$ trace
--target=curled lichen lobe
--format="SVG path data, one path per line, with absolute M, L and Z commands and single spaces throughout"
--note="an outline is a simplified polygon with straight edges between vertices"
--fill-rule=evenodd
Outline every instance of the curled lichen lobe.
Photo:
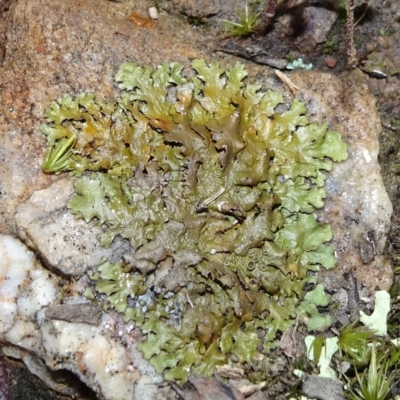
M 346 160 L 347 150 L 338 133 L 329 130 L 327 126 L 309 122 L 304 104 L 295 99 L 285 111 L 279 114 L 275 111 L 278 104 L 283 103 L 282 95 L 274 91 L 262 91 L 258 84 L 244 84 L 247 73 L 240 63 L 225 71 L 216 63 L 207 64 L 202 60 L 193 60 L 194 77 L 186 80 L 178 63 L 164 64 L 154 69 L 131 63 L 122 63 L 115 77 L 123 94 L 113 102 L 101 102 L 90 95 L 66 96 L 52 103 L 46 114 L 50 122 L 42 130 L 50 138 L 44 169 L 51 172 L 69 170 L 79 177 L 68 206 L 76 216 L 103 225 L 100 243 L 108 247 L 117 235 L 129 240 L 132 251 L 116 263 L 106 262 L 89 275 L 99 296 L 124 315 L 125 320 L 133 319 L 148 338 L 139 347 L 157 370 L 168 379 L 185 380 L 192 369 L 209 376 L 216 365 L 226 363 L 228 358 L 248 367 L 256 380 L 262 377 L 268 349 L 276 346 L 276 333 L 287 329 L 301 316 L 310 329 L 319 329 L 330 324 L 329 316 L 319 314 L 317 307 L 330 303 L 321 286 L 304 294 L 303 286 L 317 283 L 315 272 L 321 266 L 332 268 L 335 264 L 330 227 L 317 221 L 314 209 L 323 207 L 325 175 L 332 167 L 332 162 Z

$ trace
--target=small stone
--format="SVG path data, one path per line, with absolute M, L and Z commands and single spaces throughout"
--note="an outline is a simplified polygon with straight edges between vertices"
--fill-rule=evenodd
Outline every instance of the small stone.
M 302 389 L 304 394 L 308 397 L 314 398 L 316 397 L 321 400 L 344 400 L 345 398 L 343 391 L 343 386 L 342 382 L 336 379 L 329 378 L 311 375 L 306 377 Z
M 244 369 L 230 366 L 231 365 L 225 364 L 227 365 L 218 366 L 216 367 L 217 371 L 218 374 L 222 377 L 232 379 L 240 379 L 244 377 L 245 373 Z
M 337 59 L 333 57 L 326 57 L 324 60 L 325 64 L 330 68 L 334 68 L 337 64 Z
M 156 7 L 150 7 L 148 11 L 149 15 L 149 16 L 151 19 L 156 20 L 158 19 L 158 12 Z
M 196 391 L 192 391 L 190 392 L 181 390 L 177 385 L 173 385 L 174 390 L 185 400 L 212 400 L 216 399 L 223 400 L 243 400 L 245 399 L 242 393 L 237 389 L 223 382 L 219 381 L 215 379 L 209 379 L 201 377 L 191 377 L 187 380 L 195 387 Z

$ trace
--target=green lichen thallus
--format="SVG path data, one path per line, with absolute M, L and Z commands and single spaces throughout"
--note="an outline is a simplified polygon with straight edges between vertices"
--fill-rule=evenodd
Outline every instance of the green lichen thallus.
M 297 319 L 306 324 L 309 331 L 330 326 L 330 316 L 318 312 L 318 306 L 327 306 L 329 299 L 321 285 L 316 285 L 318 268 L 334 268 L 335 261 L 331 227 L 317 221 L 315 211 L 323 206 L 325 176 L 334 163 L 347 159 L 347 148 L 339 133 L 329 130 L 326 124 L 309 123 L 305 105 L 296 99 L 281 114 L 275 111 L 277 105 L 284 102 L 283 96 L 274 90 L 262 91 L 260 85 L 243 81 L 248 74 L 240 62 L 225 71 L 219 64 L 193 60 L 193 78 L 185 78 L 179 63 L 164 64 L 154 69 L 132 63 L 123 63 L 114 77 L 122 92 L 116 100 L 107 102 L 96 99 L 93 94 L 66 95 L 51 104 L 46 113 L 49 122 L 41 128 L 48 138 L 48 154 L 42 168 L 49 172 L 69 171 L 77 177 L 74 194 L 66 205 L 76 217 L 102 226 L 104 232 L 98 237 L 102 246 L 109 247 L 117 235 L 129 240 L 132 250 L 117 262 L 106 261 L 88 275 L 92 282 L 92 297 L 123 314 L 125 321 L 133 320 L 147 338 L 137 346 L 158 372 L 168 379 L 184 382 L 192 371 L 210 377 L 217 366 L 229 362 L 245 368 L 250 379 L 255 381 L 264 379 L 269 351 L 277 346 L 277 333 L 286 331 Z M 304 292 L 304 286 L 315 289 Z

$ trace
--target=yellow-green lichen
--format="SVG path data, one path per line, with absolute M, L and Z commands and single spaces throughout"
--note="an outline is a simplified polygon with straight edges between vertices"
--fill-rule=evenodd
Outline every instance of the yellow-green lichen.
M 80 94 L 74 99 L 67 95 L 52 103 L 46 114 L 49 122 L 42 129 L 48 137 L 48 149 L 43 167 L 48 172 L 70 171 L 79 177 L 75 184 L 75 192 L 67 206 L 77 217 L 96 222 L 104 228 L 99 240 L 102 246 L 109 246 L 117 235 L 129 240 L 132 251 L 116 263 L 105 262 L 89 275 L 99 299 L 123 314 L 126 322 L 132 318 L 148 338 L 138 346 L 151 364 L 167 379 L 183 381 L 194 371 L 211 376 L 216 366 L 229 361 L 244 366 L 252 380 L 262 380 L 269 350 L 277 345 L 276 333 L 285 331 L 299 318 L 313 331 L 330 325 L 330 316 L 319 314 L 318 306 L 326 307 L 330 301 L 320 285 L 316 285 L 318 268 L 334 268 L 335 260 L 330 226 L 317 222 L 315 209 L 323 207 L 325 172 L 331 170 L 333 162 L 347 159 L 347 150 L 338 133 L 329 130 L 327 126 L 309 122 L 304 104 L 295 99 L 286 111 L 278 113 L 274 110 L 283 100 L 282 95 L 274 91 L 262 91 L 258 84 L 243 83 L 247 73 L 240 63 L 225 71 L 216 63 L 207 64 L 202 60 L 193 60 L 193 78 L 185 79 L 180 63 L 163 64 L 155 69 L 131 63 L 122 63 L 115 78 L 123 92 L 114 102 L 97 101 L 92 94 Z

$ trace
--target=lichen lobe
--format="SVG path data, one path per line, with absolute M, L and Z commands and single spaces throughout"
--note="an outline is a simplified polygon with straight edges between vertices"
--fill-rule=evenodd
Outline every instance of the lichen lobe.
M 317 307 L 330 303 L 321 285 L 316 285 L 316 272 L 320 266 L 331 268 L 335 265 L 334 248 L 329 242 L 333 236 L 330 227 L 317 221 L 314 209 L 323 207 L 325 172 L 331 170 L 333 163 L 347 159 L 347 149 L 337 132 L 330 131 L 327 126 L 309 123 L 304 104 L 296 100 L 280 115 L 274 110 L 284 97 L 274 91 L 263 92 L 258 84 L 243 83 L 247 73 L 242 64 L 236 64 L 226 71 L 216 63 L 207 64 L 202 60 L 194 60 L 192 66 L 196 73 L 192 79 L 185 79 L 179 63 L 164 64 L 154 69 L 131 63 L 122 63 L 115 78 L 123 92 L 114 102 L 103 102 L 90 95 L 66 96 L 52 103 L 47 111 L 48 123 L 42 130 L 49 137 L 44 169 L 50 172 L 68 170 L 79 177 L 75 184 L 75 192 L 67 206 L 77 217 L 96 222 L 105 228 L 99 239 L 102 246 L 109 246 L 118 234 L 131 242 L 132 252 L 116 263 L 105 262 L 89 274 L 97 297 L 123 314 L 126 321 L 132 318 L 148 338 L 138 346 L 156 370 L 167 379 L 183 381 L 194 371 L 207 376 L 212 374 L 217 366 L 228 361 L 245 366 L 251 380 L 263 379 L 268 351 L 277 346 L 276 333 L 285 331 L 300 317 L 310 329 L 320 329 L 330 324 L 329 316 L 319 314 Z M 304 294 L 305 284 L 313 289 Z

